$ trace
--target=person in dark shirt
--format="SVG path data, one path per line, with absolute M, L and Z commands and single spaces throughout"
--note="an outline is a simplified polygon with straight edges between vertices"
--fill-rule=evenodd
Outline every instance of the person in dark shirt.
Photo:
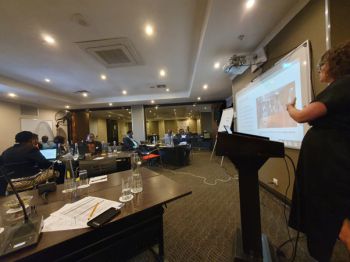
M 28 131 L 23 131 L 15 135 L 16 144 L 9 148 L 4 151 L 1 156 L 3 166 L 5 167 L 7 171 L 11 172 L 14 171 L 10 177 L 11 179 L 23 177 L 29 177 L 39 173 L 41 169 L 45 169 L 51 166 L 53 164 L 49 161 L 43 156 L 40 152 L 38 148 L 33 145 L 33 134 Z
M 129 130 L 126 135 L 123 139 L 123 145 L 122 149 L 125 151 L 131 151 L 136 149 L 140 146 L 139 145 L 137 141 L 133 139 L 133 131 L 131 130 Z
M 295 179 L 289 225 L 295 229 L 304 233 L 307 237 L 307 244 L 310 255 L 319 261 L 330 261 L 334 245 L 338 236 L 347 244 L 350 232 L 349 228 L 350 208 L 350 78 L 350 40 L 348 42 L 326 52 L 321 59 L 319 73 L 320 81 L 329 84 L 310 104 L 301 109 L 295 109 L 295 98 L 292 103 L 287 105 L 287 110 L 292 119 L 299 123 L 309 122 L 311 127 L 303 139 L 298 162 Z
M 95 135 L 92 133 L 91 133 L 87 135 L 86 141 L 87 151 L 92 154 L 98 154 L 102 153 L 102 146 L 101 142 L 95 140 Z
M 65 138 L 62 136 L 59 135 L 55 137 L 54 138 L 53 142 L 55 143 L 56 150 L 57 148 L 58 155 L 62 155 L 66 154 L 68 150 L 65 146 L 64 143 L 65 145 Z
M 32 133 L 33 135 L 32 140 L 32 144 L 39 149 L 43 149 L 42 146 L 42 145 L 39 141 L 38 135 L 34 133 Z

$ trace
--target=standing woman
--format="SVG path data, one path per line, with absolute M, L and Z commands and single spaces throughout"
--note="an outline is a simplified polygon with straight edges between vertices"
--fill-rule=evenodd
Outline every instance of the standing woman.
M 291 212 L 288 225 L 304 233 L 307 237 L 307 244 L 310 255 L 319 261 L 329 261 L 332 255 L 333 247 L 342 227 L 343 221 L 350 217 L 350 40 L 336 48 L 329 50 L 322 56 L 319 66 L 319 73 L 320 81 L 329 84 L 310 104 L 300 110 L 295 108 L 295 100 L 286 106 L 289 114 L 296 122 L 301 123 L 309 122 L 311 127 L 303 139 L 298 162 L 294 186 Z
M 328 51 L 322 56 L 319 66 L 319 75 L 320 81 L 329 85 L 308 105 L 300 110 L 295 108 L 295 100 L 286 106 L 289 114 L 296 122 L 301 123 L 309 122 L 311 127 L 303 139 L 296 172 L 289 225 L 295 229 L 305 233 L 309 252 L 312 257 L 319 261 L 330 261 L 334 245 L 338 236 L 343 229 L 343 222 L 350 218 L 350 41 Z

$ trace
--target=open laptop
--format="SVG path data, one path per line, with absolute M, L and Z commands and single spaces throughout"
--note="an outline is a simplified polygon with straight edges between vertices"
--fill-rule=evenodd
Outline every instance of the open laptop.
M 56 160 L 57 154 L 57 149 L 55 148 L 53 149 L 44 149 L 40 150 L 41 153 L 46 159 L 51 161 Z

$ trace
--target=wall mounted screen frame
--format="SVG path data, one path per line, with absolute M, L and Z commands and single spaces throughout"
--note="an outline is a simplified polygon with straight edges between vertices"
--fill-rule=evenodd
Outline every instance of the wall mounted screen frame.
M 270 69 L 250 83 L 247 87 L 236 93 L 235 100 L 237 119 L 237 131 L 244 133 L 268 137 L 274 141 L 284 142 L 285 147 L 299 149 L 303 138 L 309 128 L 308 124 L 298 124 L 291 118 L 286 110 L 286 105 L 296 96 L 296 108 L 300 109 L 311 101 L 312 97 L 310 55 L 310 42 L 307 40 L 281 59 Z

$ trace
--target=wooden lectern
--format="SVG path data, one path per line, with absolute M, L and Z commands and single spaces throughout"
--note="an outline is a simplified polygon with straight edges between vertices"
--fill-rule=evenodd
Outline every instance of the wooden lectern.
M 279 142 L 270 141 L 269 138 L 257 136 L 234 132 L 233 134 L 222 133 L 218 133 L 216 149 L 217 156 L 226 156 L 233 162 L 239 173 L 239 187 L 240 199 L 241 221 L 241 230 L 238 229 L 236 233 L 236 248 L 235 261 L 272 261 L 268 242 L 266 236 L 261 234 L 260 206 L 259 193 L 258 171 L 263 164 L 271 157 L 284 157 L 284 144 Z

